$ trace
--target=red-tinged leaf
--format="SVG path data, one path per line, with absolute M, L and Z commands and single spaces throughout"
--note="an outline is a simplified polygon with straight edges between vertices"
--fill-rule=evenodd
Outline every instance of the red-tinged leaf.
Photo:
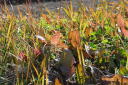
M 19 53 L 19 57 L 23 62 L 23 60 L 27 60 L 27 56 L 22 52 Z
M 35 55 L 38 56 L 42 53 L 41 52 L 40 50 L 36 48 L 36 49 L 33 50 Z
M 121 30 L 125 37 L 128 37 L 128 30 L 127 30 L 124 28 L 121 29 Z

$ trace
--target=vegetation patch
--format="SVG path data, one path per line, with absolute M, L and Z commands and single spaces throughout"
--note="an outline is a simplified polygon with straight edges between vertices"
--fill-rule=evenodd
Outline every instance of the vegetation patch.
M 128 85 L 128 5 L 128 1 L 124 0 L 117 3 L 113 2 L 102 1 L 98 4 L 97 4 L 95 9 L 87 7 L 80 2 L 78 10 L 74 10 L 73 5 L 72 7 L 72 2 L 67 6 L 63 9 L 64 14 L 62 16 L 60 12 L 54 12 L 46 10 L 48 14 L 43 14 L 37 18 L 33 17 L 31 10 L 27 9 L 25 16 L 19 9 L 18 12 L 18 17 L 11 12 L 5 7 L 2 8 L 2 13 L 0 16 L 0 84 L 3 85 L 87 85 L 91 84 L 106 85 Z

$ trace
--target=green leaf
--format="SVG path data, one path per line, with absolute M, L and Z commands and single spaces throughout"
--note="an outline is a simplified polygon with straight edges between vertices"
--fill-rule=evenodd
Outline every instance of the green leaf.
M 103 39 L 101 43 L 105 44 L 109 42 L 107 41 L 109 40 L 105 39 L 104 40 Z

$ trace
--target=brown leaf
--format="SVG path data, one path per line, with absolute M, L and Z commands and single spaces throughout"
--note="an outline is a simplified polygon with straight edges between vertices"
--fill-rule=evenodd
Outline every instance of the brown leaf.
M 80 34 L 78 30 L 73 30 L 75 31 L 70 31 L 68 37 L 69 37 L 69 41 L 72 45 L 74 48 L 80 48 L 80 40 L 81 42 L 80 38 Z
M 121 84 L 122 85 L 126 84 L 127 85 L 128 83 L 128 78 L 120 75 L 118 74 L 114 74 L 116 75 L 106 76 L 105 76 L 101 78 L 103 81 L 112 82 L 116 82 Z
M 64 43 L 63 43 L 61 39 L 63 35 L 58 31 L 54 31 L 54 34 L 51 36 L 50 43 L 55 46 L 61 48 L 68 48 L 68 46 Z
M 117 19 L 117 23 L 119 27 L 124 28 L 125 27 L 124 20 L 121 14 L 118 14 Z
M 58 31 L 53 31 L 55 32 L 52 36 L 50 42 L 51 44 L 57 46 L 59 44 L 60 40 L 60 39 L 62 36 L 62 34 Z
M 55 80 L 55 85 L 62 85 L 62 84 L 57 77 Z
M 121 30 L 125 37 L 128 37 L 128 30 L 127 30 L 124 28 L 121 29 Z
M 83 54 L 85 58 L 93 58 L 90 54 L 85 51 L 83 51 Z
M 87 28 L 86 31 L 85 35 L 87 36 L 85 37 L 89 37 L 90 35 L 93 31 L 93 29 L 91 28 Z
M 128 37 L 128 30 L 125 29 L 125 22 L 122 16 L 120 15 L 122 14 L 118 14 L 117 19 L 117 23 L 119 27 L 120 27 L 122 32 L 125 37 Z

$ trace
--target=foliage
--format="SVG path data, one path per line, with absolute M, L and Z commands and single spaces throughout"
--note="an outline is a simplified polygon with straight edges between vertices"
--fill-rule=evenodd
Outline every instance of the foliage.
M 66 77 L 70 78 L 74 74 L 76 74 L 76 80 L 78 84 L 87 84 L 89 79 L 93 78 L 95 83 L 97 82 L 95 72 L 92 72 L 92 69 L 99 69 L 100 73 L 107 74 L 107 73 L 118 74 L 128 76 L 128 17 L 128 8 L 127 6 L 128 2 L 124 0 L 118 3 L 111 2 L 107 2 L 103 1 L 98 4 L 97 5 L 96 9 L 88 8 L 81 4 L 78 10 L 74 10 L 71 2 L 68 7 L 63 9 L 65 13 L 62 16 L 57 13 L 51 12 L 50 13 L 48 9 L 48 15 L 43 14 L 38 18 L 34 18 L 30 12 L 26 11 L 29 16 L 22 14 L 19 9 L 19 16 L 15 16 L 13 13 L 9 12 L 7 8 L 3 8 L 3 13 L 0 17 L 0 78 L 4 78 L 0 84 L 4 84 L 7 81 L 14 81 L 12 82 L 7 82 L 12 84 L 16 82 L 17 85 L 24 85 L 29 83 L 33 83 L 34 85 L 47 84 L 49 83 L 49 63 L 56 59 L 60 59 L 62 65 L 65 69 L 69 68 L 69 73 L 66 74 Z M 59 74 L 58 73 L 59 77 L 55 79 L 55 85 L 64 85 L 61 83 L 64 83 Z M 14 76 L 9 77 L 7 73 L 14 70 Z M 35 35 L 43 36 L 42 40 L 38 40 Z M 74 67 L 73 65 L 75 61 L 77 63 Z M 57 62 L 58 67 L 61 64 Z M 87 71 L 91 68 L 91 72 Z M 13 78 L 14 77 L 14 80 L 10 80 Z M 101 77 L 100 75 L 97 76 Z M 69 49 L 69 51 L 66 50 Z

